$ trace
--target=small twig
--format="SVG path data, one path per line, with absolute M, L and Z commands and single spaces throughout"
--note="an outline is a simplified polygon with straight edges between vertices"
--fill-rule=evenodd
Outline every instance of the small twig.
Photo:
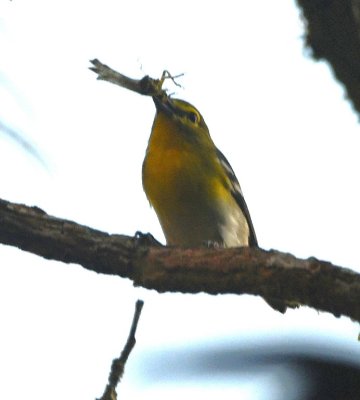
M 135 307 L 135 310 L 131 327 L 128 338 L 119 358 L 113 359 L 111 369 L 109 376 L 108 383 L 105 390 L 103 396 L 99 400 L 117 400 L 116 386 L 120 381 L 124 373 L 125 365 L 130 354 L 136 343 L 135 335 L 138 323 L 144 302 L 141 300 L 137 300 Z
M 94 65 L 88 69 L 90 69 L 98 75 L 97 79 L 107 81 L 115 84 L 127 89 L 138 93 L 144 95 L 153 96 L 161 98 L 165 96 L 167 97 L 165 90 L 161 88 L 165 78 L 164 73 L 162 79 L 154 79 L 146 75 L 141 80 L 130 78 L 112 69 L 106 65 L 102 63 L 97 59 L 89 61 Z
M 181 87 L 181 85 L 176 82 L 176 78 L 183 76 L 183 74 L 172 76 L 168 70 L 164 70 L 160 79 L 156 79 L 152 78 L 147 75 L 140 79 L 139 80 L 128 77 L 114 70 L 96 59 L 90 61 L 93 66 L 88 68 L 97 74 L 97 79 L 106 81 L 143 95 L 155 97 L 162 102 L 166 102 L 170 97 L 162 87 L 165 80 L 170 79 L 176 86 Z
M 182 85 L 177 82 L 176 81 L 177 78 L 184 76 L 184 73 L 181 73 L 174 76 L 172 75 L 171 74 L 168 70 L 164 70 L 162 76 L 161 80 L 162 84 L 165 80 L 165 79 L 169 79 L 177 86 L 181 88 L 182 88 Z

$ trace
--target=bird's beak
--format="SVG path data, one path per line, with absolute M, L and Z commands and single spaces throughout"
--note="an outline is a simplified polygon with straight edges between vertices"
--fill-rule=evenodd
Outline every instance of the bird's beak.
M 162 96 L 161 98 L 158 96 L 153 96 L 153 100 L 158 111 L 163 112 L 169 115 L 173 115 L 175 110 L 175 108 L 171 100 L 168 96 Z

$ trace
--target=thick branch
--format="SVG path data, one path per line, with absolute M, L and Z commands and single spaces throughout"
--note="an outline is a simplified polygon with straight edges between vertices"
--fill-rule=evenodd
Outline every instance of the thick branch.
M 50 216 L 38 208 L 15 204 L 0 199 L 0 243 L 11 245 L 44 257 L 68 263 L 77 263 L 88 269 L 101 273 L 111 274 L 132 279 L 134 285 L 156 290 L 160 292 L 175 291 L 186 293 L 206 292 L 212 294 L 232 293 L 237 294 L 252 294 L 288 302 L 299 302 L 319 310 L 331 312 L 335 315 L 345 315 L 360 322 L 360 275 L 352 271 L 312 258 L 305 260 L 298 259 L 291 255 L 272 250 L 268 251 L 257 248 L 212 249 L 202 248 L 187 249 L 153 246 L 146 245 L 143 238 L 133 238 L 121 235 L 111 235 L 75 223 Z

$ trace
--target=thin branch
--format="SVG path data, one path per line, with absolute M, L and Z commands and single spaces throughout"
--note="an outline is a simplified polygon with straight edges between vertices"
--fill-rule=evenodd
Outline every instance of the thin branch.
M 11 245 L 44 257 L 68 263 L 77 263 L 88 269 L 100 273 L 111 274 L 131 279 L 134 285 L 163 292 L 170 292 L 223 294 L 227 293 L 259 295 L 268 299 L 275 299 L 288 303 L 300 303 L 322 311 L 330 312 L 337 316 L 344 315 L 360 322 L 360 275 L 348 269 L 335 266 L 330 263 L 311 258 L 304 260 L 296 258 L 290 254 L 248 247 L 223 249 L 195 248 L 191 249 L 154 246 L 149 246 L 143 238 L 120 235 L 112 235 L 65 220 L 50 216 L 37 207 L 29 207 L 0 200 L 0 243 Z
M 126 362 L 130 354 L 136 343 L 136 339 L 135 336 L 138 323 L 144 303 L 142 300 L 137 300 L 135 307 L 135 310 L 131 327 L 128 338 L 119 358 L 113 360 L 107 386 L 102 397 L 98 400 L 116 400 L 117 398 L 116 387 L 119 382 L 123 376 Z
M 160 80 L 151 78 L 148 75 L 139 80 L 133 79 L 126 76 L 114 70 L 106 65 L 102 63 L 97 59 L 95 59 L 90 61 L 93 66 L 88 68 L 97 74 L 97 79 L 107 81 L 115 84 L 127 89 L 143 95 L 154 96 L 160 97 L 167 96 L 165 90 L 162 89 L 163 82 L 167 77 L 167 75 L 171 75 L 165 70 Z
M 143 95 L 150 96 L 165 104 L 169 101 L 170 97 L 162 87 L 166 79 L 170 79 L 176 86 L 181 87 L 181 85 L 176 82 L 176 78 L 183 76 L 183 74 L 179 74 L 173 77 L 168 70 L 164 70 L 160 79 L 156 79 L 152 78 L 147 75 L 139 80 L 128 77 L 114 70 L 108 66 L 102 63 L 97 59 L 95 59 L 90 61 L 93 66 L 88 68 L 97 74 L 97 79 L 106 81 Z

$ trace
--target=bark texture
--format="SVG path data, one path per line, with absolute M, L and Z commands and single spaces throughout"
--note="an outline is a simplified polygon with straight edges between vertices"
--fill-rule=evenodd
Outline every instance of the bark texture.
M 29 207 L 0 200 L 0 242 L 28 251 L 43 257 L 68 263 L 77 263 L 87 269 L 101 273 L 116 275 L 133 280 L 134 285 L 163 292 L 167 291 L 189 293 L 206 292 L 212 294 L 223 294 L 227 293 L 260 295 L 266 299 L 274 299 L 287 304 L 300 303 L 322 311 L 330 312 L 337 316 L 344 315 L 360 322 L 360 275 L 348 269 L 335 266 L 330 263 L 311 258 L 304 260 L 296 258 L 290 254 L 272 250 L 268 251 L 258 248 L 234 248 L 228 249 L 210 248 L 175 248 L 153 245 L 154 241 L 143 235 L 132 237 L 121 235 L 112 235 L 66 220 L 50 216 L 37 207 Z

